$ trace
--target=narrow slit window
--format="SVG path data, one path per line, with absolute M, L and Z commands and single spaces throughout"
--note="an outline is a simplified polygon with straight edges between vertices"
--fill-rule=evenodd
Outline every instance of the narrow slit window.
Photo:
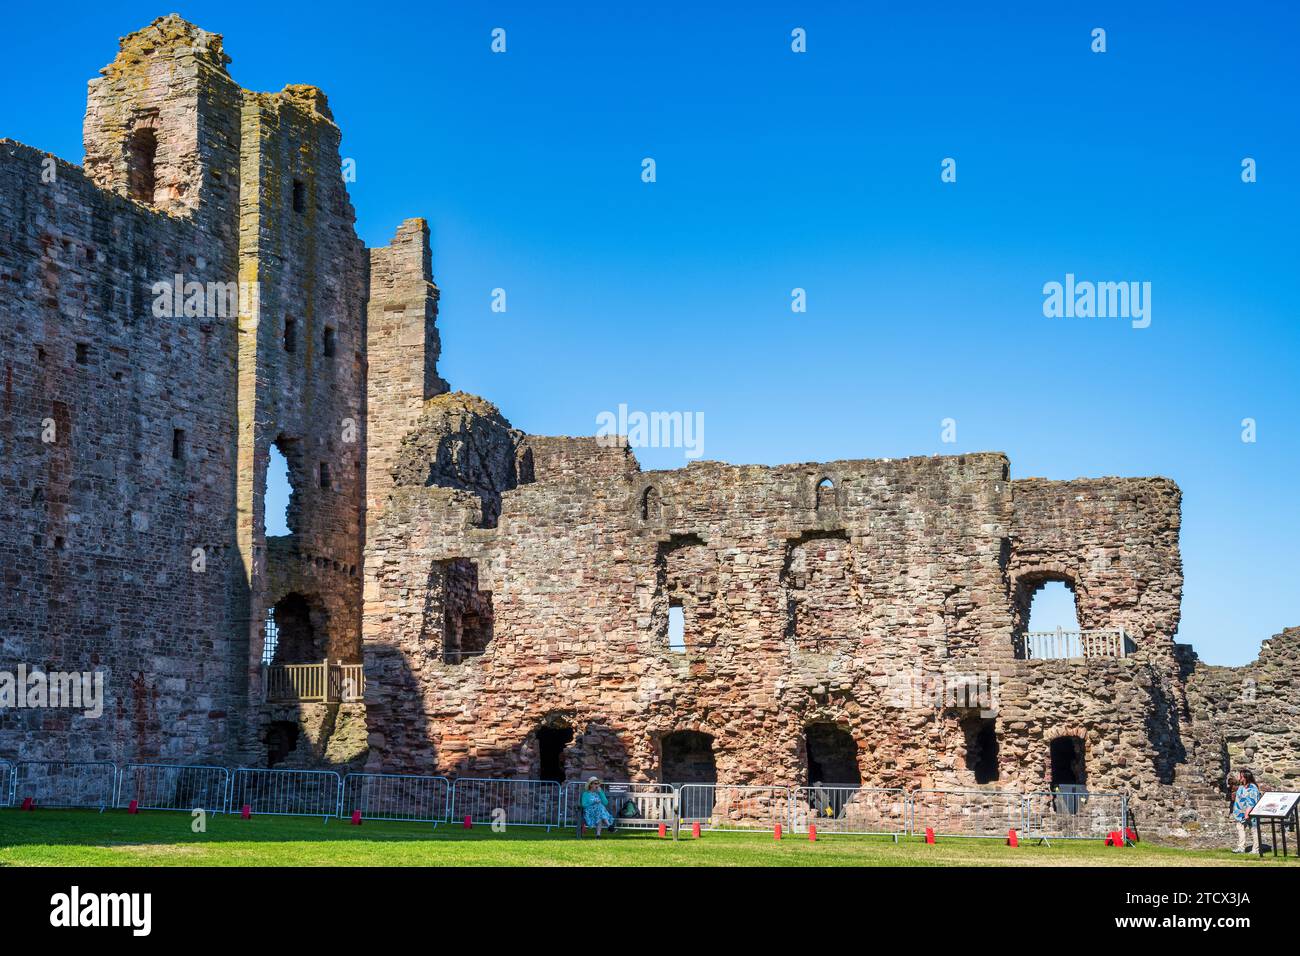
M 284 322 L 283 346 L 286 352 L 292 353 L 296 351 L 296 320 L 290 316 L 286 316 Z
M 336 353 L 336 329 L 327 326 L 324 330 L 323 337 L 323 355 L 327 358 L 333 358 Z
M 668 649 L 674 653 L 685 653 L 686 649 L 685 638 L 685 629 L 684 610 L 681 605 L 674 605 L 669 607 L 668 626 Z
M 331 486 L 331 477 L 329 464 L 325 462 L 321 462 L 319 468 L 320 487 L 328 490 Z
M 185 433 L 183 429 L 173 429 L 172 456 L 174 460 L 183 460 L 185 451 L 184 447 Z
M 128 145 L 128 189 L 130 197 L 140 202 L 153 203 L 155 199 L 157 138 L 153 128 L 139 128 L 132 133 Z
M 86 343 L 76 343 L 76 363 L 84 365 L 89 363 L 89 345 Z
M 301 180 L 294 179 L 292 189 L 292 206 L 295 213 L 304 213 L 306 209 L 306 200 L 305 183 Z

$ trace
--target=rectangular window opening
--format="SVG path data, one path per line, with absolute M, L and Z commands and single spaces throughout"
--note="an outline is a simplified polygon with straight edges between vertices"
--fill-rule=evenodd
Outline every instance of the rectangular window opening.
M 669 606 L 668 625 L 668 649 L 674 653 L 685 653 L 686 649 L 685 638 L 685 631 L 684 608 L 679 604 Z

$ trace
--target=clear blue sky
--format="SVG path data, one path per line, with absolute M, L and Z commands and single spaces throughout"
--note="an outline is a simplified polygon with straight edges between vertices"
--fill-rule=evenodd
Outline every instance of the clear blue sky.
M 1300 16 L 1289 4 L 1101 3 L 944 4 L 750 4 L 711 14 L 695 4 L 180 4 L 179 13 L 225 37 L 234 78 L 253 90 L 307 82 L 325 88 L 359 175 L 351 190 L 363 239 L 382 245 L 407 215 L 430 219 L 442 302 L 443 375 L 456 387 L 490 397 L 516 425 L 534 433 L 594 434 L 597 413 L 618 408 L 704 412 L 706 458 L 759 463 L 997 450 L 1010 454 L 1014 476 L 1167 475 L 1183 487 L 1186 587 L 1180 636 L 1216 664 L 1252 660 L 1259 641 L 1300 620 L 1297 406 L 1300 113 L 1294 51 Z M 123 3 L 78 7 L 11 6 L 0 46 L 0 133 L 79 161 L 86 80 L 115 55 L 116 39 L 170 8 Z M 1083 279 L 1152 282 L 1152 326 L 1136 331 L 1123 319 L 1045 319 L 1041 287 L 1070 271 Z M 680 466 L 682 451 L 642 451 L 646 467 Z M 491 28 L 507 29 L 507 54 L 489 52 Z M 807 29 L 808 53 L 790 52 L 791 28 Z M 807 289 L 808 313 L 790 312 L 791 288 Z M 1258 183 L 1241 183 L 1242 158 L 1258 160 Z M 940 183 L 942 158 L 957 159 L 958 182 Z M 1107 29 L 1107 53 L 1090 52 L 1092 28 Z M 956 419 L 958 442 L 941 443 L 940 420 Z M 507 289 L 508 313 L 489 310 L 495 287 Z M 641 183 L 641 160 L 656 159 L 658 182 Z M 1244 417 L 1258 421 L 1258 442 L 1240 441 Z

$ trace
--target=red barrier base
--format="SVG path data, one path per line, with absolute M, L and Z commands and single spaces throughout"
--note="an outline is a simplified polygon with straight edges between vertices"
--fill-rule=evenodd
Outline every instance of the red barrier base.
M 692 825 L 692 836 L 695 838 L 700 838 L 701 834 L 701 829 L 700 824 L 697 822 Z
M 463 822 L 463 829 L 470 830 L 473 826 L 472 821 L 472 817 L 469 815 L 465 815 Z
M 925 830 L 925 841 L 927 845 L 935 845 L 935 836 L 933 828 L 927 827 Z
M 1011 847 L 1018 847 L 1018 837 L 1017 832 L 1014 828 L 1010 829 L 1008 834 L 1007 845 Z
M 662 838 L 666 837 L 667 833 L 666 828 L 666 824 L 660 823 L 658 826 L 658 836 Z
M 808 834 L 809 842 L 816 842 L 817 836 L 817 832 L 816 825 L 809 823 Z
M 138 804 L 138 800 L 133 800 L 130 801 L 128 809 L 128 814 L 138 814 L 139 810 Z
M 251 805 L 246 804 L 242 806 L 241 813 L 241 819 L 247 820 L 251 818 Z
M 1139 842 L 1139 837 L 1135 830 L 1129 828 L 1124 831 L 1124 835 L 1127 841 L 1131 843 L 1135 843 Z
M 34 800 L 30 797 L 26 797 L 23 801 L 21 809 L 25 811 L 34 811 Z
M 351 817 L 351 824 L 359 826 L 362 824 L 362 816 L 360 810 L 353 810 Z
M 774 827 L 774 839 L 778 841 L 782 840 L 783 834 L 782 825 L 778 822 Z

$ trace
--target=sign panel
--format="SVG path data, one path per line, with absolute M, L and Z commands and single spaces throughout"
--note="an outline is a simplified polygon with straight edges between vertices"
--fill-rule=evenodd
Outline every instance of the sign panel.
M 1271 819 L 1284 818 L 1291 814 L 1300 800 L 1300 793 L 1290 792 L 1269 792 L 1263 794 L 1260 800 L 1251 813 L 1251 817 Z

